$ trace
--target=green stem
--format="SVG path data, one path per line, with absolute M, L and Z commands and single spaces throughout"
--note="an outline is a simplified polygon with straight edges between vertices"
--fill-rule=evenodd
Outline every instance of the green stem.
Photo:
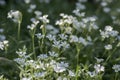
M 115 80 L 117 80 L 117 77 L 118 73 L 116 73 L 115 76 Z
M 78 76 L 79 66 L 79 60 L 80 48 L 79 49 L 78 45 L 76 45 L 77 49 L 77 60 L 76 73 L 76 79 L 74 80 L 78 80 Z
M 36 59 L 35 48 L 34 39 L 34 35 L 32 35 L 32 48 L 34 56 L 34 59 Z
M 18 26 L 18 37 L 17 35 L 19 41 L 20 37 L 20 27 L 21 23 L 19 21 Z
M 113 51 L 111 53 L 107 58 L 105 62 L 106 63 L 111 57 L 116 50 L 117 48 L 116 46 Z

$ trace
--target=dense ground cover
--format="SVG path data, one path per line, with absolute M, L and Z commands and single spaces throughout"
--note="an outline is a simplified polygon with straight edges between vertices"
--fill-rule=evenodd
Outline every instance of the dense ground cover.
M 59 0 L 1 0 L 0 3 L 0 76 L 0 80 L 58 80 L 119 80 L 120 78 L 119 74 L 120 68 L 120 33 L 119 35 L 120 29 L 120 9 L 119 4 L 120 6 L 120 0 L 77 0 L 79 1 L 73 0 L 63 0 L 65 1 Z

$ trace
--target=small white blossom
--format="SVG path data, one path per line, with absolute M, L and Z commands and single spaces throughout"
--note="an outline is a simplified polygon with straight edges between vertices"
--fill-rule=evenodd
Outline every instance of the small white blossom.
M 67 67 L 68 67 L 68 63 L 61 62 L 59 63 L 55 63 L 57 64 L 53 65 L 53 68 L 55 72 L 60 73 L 66 71 Z
M 96 73 L 98 73 L 104 71 L 104 66 L 99 65 L 101 64 L 98 64 L 94 65 L 94 66 Z
M 67 38 L 68 36 L 64 34 L 59 34 L 59 37 L 63 40 L 67 40 Z
M 112 45 L 110 44 L 104 46 L 106 50 L 111 50 L 112 49 Z
M 120 65 L 115 64 L 114 66 L 113 64 L 112 70 L 113 68 L 115 72 L 119 72 L 120 70 Z
M 91 72 L 89 71 L 86 73 L 88 73 L 90 77 L 95 77 L 97 75 L 95 71 Z
M 11 10 L 8 14 L 7 18 L 11 18 L 14 22 L 18 23 L 21 22 L 22 17 L 22 13 L 21 12 L 17 10 L 15 11 Z
M 57 38 L 53 35 L 50 34 L 46 36 L 50 41 L 55 41 L 56 39 Z
M 41 54 L 37 57 L 40 59 L 44 59 L 48 58 L 48 55 L 46 54 Z
M 0 41 L 0 49 L 3 50 L 4 49 L 4 45 L 3 42 Z
M 45 36 L 40 33 L 36 33 L 38 34 L 34 34 L 36 35 L 38 39 L 41 39 L 45 37 Z
M 74 77 L 75 77 L 75 73 L 73 71 L 69 70 L 69 76 Z
M 29 13 L 33 12 L 33 11 L 36 7 L 36 5 L 35 4 L 31 4 L 29 7 L 28 11 Z
M 47 72 L 40 72 L 38 73 L 33 74 L 36 75 L 34 76 L 38 78 L 45 77 L 46 73 Z
M 48 52 L 50 56 L 54 57 L 58 57 L 58 54 L 52 51 L 51 53 L 50 51 Z
M 28 4 L 32 1 L 30 0 L 24 0 L 25 3 Z
M 43 16 L 38 18 L 43 22 L 44 24 L 45 22 L 45 24 L 50 22 L 48 18 L 47 20 L 48 15 L 43 15 Z

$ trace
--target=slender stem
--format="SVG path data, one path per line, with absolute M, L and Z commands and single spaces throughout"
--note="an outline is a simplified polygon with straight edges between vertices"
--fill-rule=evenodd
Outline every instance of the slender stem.
M 17 35 L 19 41 L 20 37 L 20 27 L 21 23 L 19 21 L 18 26 L 18 37 Z
M 76 79 L 74 80 L 78 80 L 78 76 L 79 66 L 79 60 L 80 48 L 79 49 L 78 45 L 76 45 L 77 49 L 77 60 L 76 73 Z
M 113 51 L 111 53 L 107 58 L 105 62 L 106 63 L 111 57 L 116 50 L 117 48 L 116 46 Z
M 117 77 L 118 73 L 116 73 L 115 76 L 115 80 L 117 80 Z
M 35 48 L 34 39 L 34 35 L 32 35 L 32 48 L 34 56 L 34 59 L 36 59 Z

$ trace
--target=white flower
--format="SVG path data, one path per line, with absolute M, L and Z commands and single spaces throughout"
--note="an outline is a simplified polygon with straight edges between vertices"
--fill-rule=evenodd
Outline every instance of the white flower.
M 46 73 L 47 72 L 40 72 L 38 73 L 33 74 L 36 75 L 34 76 L 38 78 L 45 77 Z
M 70 42 L 78 42 L 78 37 L 74 35 L 71 35 L 70 38 Z
M 97 61 L 97 63 L 103 62 L 104 60 L 105 59 L 101 59 L 96 57 L 95 58 Z
M 41 39 L 45 37 L 45 36 L 40 33 L 36 33 L 38 34 L 34 34 L 36 35 L 38 39 Z
M 21 58 L 17 58 L 13 60 L 18 63 L 18 65 L 19 63 L 22 68 L 25 64 L 25 59 Z
M 37 57 L 40 59 L 44 59 L 48 58 L 47 54 L 41 54 Z
M 69 76 L 74 77 L 75 77 L 75 73 L 73 71 L 69 70 Z
M 79 37 L 79 43 L 82 43 L 85 47 L 88 43 L 83 37 Z
M 24 0 L 25 3 L 28 4 L 32 1 L 30 0 Z
M 33 23 L 32 24 L 27 26 L 28 29 L 33 30 L 34 30 L 39 22 L 40 21 L 33 21 Z
M 3 35 L 0 35 L 0 41 L 2 41 L 6 39 L 7 38 Z
M 75 10 L 73 10 L 73 12 L 76 16 L 83 17 L 85 16 L 85 13 L 84 12 L 80 13 L 79 11 L 81 10 L 77 9 Z
M 116 65 L 113 65 L 112 69 L 116 70 L 115 71 L 115 72 L 119 72 L 120 70 L 120 65 L 114 64 Z
M 107 7 L 107 2 L 103 1 L 101 2 L 101 6 L 105 7 L 106 5 Z
M 50 41 L 55 41 L 56 39 L 57 38 L 53 35 L 50 34 L 46 36 Z
M 15 23 L 21 22 L 22 18 L 22 13 L 21 12 L 17 10 L 15 11 L 11 10 L 8 14 L 7 18 L 11 18 L 14 22 L 17 22 Z
M 59 49 L 61 48 L 61 45 L 60 41 L 55 41 L 57 40 L 54 41 L 52 46 L 53 46 Z
M 112 10 L 108 7 L 104 7 L 103 10 L 106 14 L 107 13 L 111 11 Z
M 53 65 L 53 68 L 55 72 L 60 73 L 66 71 L 67 67 L 68 67 L 68 63 L 61 62 L 59 63 L 55 63 L 57 64 Z
M 50 22 L 48 18 L 47 20 L 48 15 L 43 15 L 43 16 L 38 18 L 45 24 Z
M 80 10 L 82 10 L 86 9 L 86 6 L 81 3 L 76 3 L 76 8 Z
M 41 16 L 42 14 L 42 12 L 40 11 L 35 11 L 34 13 L 36 16 L 36 18 Z
M 99 65 L 101 64 L 98 64 L 94 65 L 94 66 L 96 73 L 98 73 L 102 71 L 104 71 L 104 66 Z
M 0 41 L 0 49 L 3 50 L 4 49 L 4 45 L 3 42 Z
M 0 28 L 0 33 L 3 33 L 4 31 L 4 29 Z
M 114 29 L 110 26 L 105 26 L 105 31 L 112 31 Z
M 8 40 L 4 40 L 3 43 L 5 47 L 8 47 L 9 43 L 8 45 L 9 41 Z
M 35 4 L 31 4 L 29 7 L 28 11 L 29 13 L 33 12 L 33 11 L 36 7 L 36 5 Z
M 50 51 L 48 52 L 50 56 L 54 57 L 58 57 L 58 54 L 52 51 L 51 53 Z
M 110 26 L 105 26 L 105 30 L 104 31 L 100 30 L 100 35 L 101 35 L 103 39 L 111 37 L 117 37 L 119 32 L 115 30 L 112 30 L 114 29 Z
M 106 50 L 111 50 L 112 49 L 112 45 L 110 44 L 104 46 Z
M 65 41 L 62 41 L 64 42 L 60 42 L 62 43 L 60 44 L 64 49 L 69 48 L 70 45 L 68 45 L 70 44 Z
M 67 40 L 67 38 L 68 36 L 64 34 L 59 34 L 59 37 L 63 40 Z
M 89 71 L 86 73 L 88 73 L 90 77 L 95 77 L 97 75 L 95 71 L 91 72 Z

